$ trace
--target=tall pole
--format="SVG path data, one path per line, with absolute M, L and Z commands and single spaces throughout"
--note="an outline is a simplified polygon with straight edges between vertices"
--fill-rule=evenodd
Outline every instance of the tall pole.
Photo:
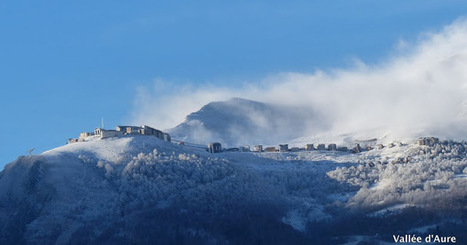
M 101 128 L 104 129 L 104 119 L 102 116 L 101 123 Z

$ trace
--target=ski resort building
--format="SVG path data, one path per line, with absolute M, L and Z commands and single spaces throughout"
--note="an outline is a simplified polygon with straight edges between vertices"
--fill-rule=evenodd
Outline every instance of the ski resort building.
M 166 141 L 171 142 L 171 138 L 170 135 L 161 131 L 145 125 L 141 126 L 117 126 L 115 130 L 109 130 L 101 128 L 97 128 L 92 132 L 81 132 L 79 138 L 72 138 L 68 139 L 68 144 L 72 143 L 81 142 L 85 141 L 87 137 L 95 137 L 103 139 L 107 138 L 116 137 L 120 137 L 126 135 L 151 135 Z
M 279 151 L 282 152 L 286 152 L 290 149 L 288 149 L 288 144 L 280 144 L 279 147 Z
M 69 144 L 79 142 L 79 139 L 77 138 L 69 138 L 67 142 Z
M 169 142 L 171 142 L 171 136 L 167 133 L 163 133 L 164 136 L 163 140 Z
M 164 133 L 161 131 L 145 125 L 141 126 L 139 130 L 138 129 L 139 134 L 146 135 L 153 135 L 160 139 L 164 140 Z
M 266 147 L 265 150 L 265 152 L 276 152 L 276 148 L 274 147 Z
M 326 150 L 326 148 L 325 144 L 318 144 L 317 146 L 317 150 Z
M 314 150 L 314 145 L 312 144 L 306 144 L 305 149 L 306 151 L 310 151 Z
M 83 140 L 88 137 L 94 135 L 94 133 L 90 132 L 81 132 L 79 138 L 79 139 L 83 139 Z
M 423 146 L 433 146 L 438 143 L 439 143 L 439 139 L 434 137 L 423 137 L 425 138 L 421 138 L 417 141 L 418 145 Z
M 239 149 L 241 152 L 250 152 L 251 150 L 249 145 L 243 145 L 245 146 L 240 146 Z
M 337 149 L 337 145 L 333 143 L 328 145 L 328 150 L 331 151 L 336 151 Z
M 297 152 L 303 149 L 304 148 L 295 147 L 290 148 L 290 151 L 293 152 Z
M 170 135 L 154 128 L 145 125 L 141 126 L 117 126 L 115 130 L 121 132 L 125 135 L 131 134 L 150 135 L 156 136 L 158 138 L 166 141 L 171 142 L 171 138 Z
M 337 151 L 347 152 L 348 151 L 348 147 L 342 146 L 341 146 L 337 148 Z
M 100 137 L 102 139 L 106 138 L 122 136 L 124 135 L 123 132 L 115 130 L 109 130 L 98 128 L 96 128 L 94 132 L 94 135 Z
M 208 144 L 208 149 L 207 147 L 208 152 L 213 153 L 217 153 L 222 152 L 222 147 L 220 143 L 216 142 Z
M 122 134 L 139 134 L 140 132 L 141 127 L 139 126 L 117 126 L 116 129 L 117 131 L 122 132 L 124 133 Z
M 253 147 L 253 151 L 256 152 L 262 152 L 263 150 L 263 146 L 261 145 L 256 145 Z

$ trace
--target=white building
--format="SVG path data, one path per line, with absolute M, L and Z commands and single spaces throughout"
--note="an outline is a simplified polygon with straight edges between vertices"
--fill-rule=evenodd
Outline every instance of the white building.
M 109 130 L 98 128 L 96 128 L 94 132 L 94 134 L 102 139 L 106 138 L 115 137 L 123 136 L 123 132 L 121 131 L 113 130 Z
M 263 146 L 261 145 L 256 145 L 253 147 L 253 151 L 256 152 L 262 152 L 263 150 Z
M 84 140 L 86 138 L 95 135 L 91 132 L 81 132 L 79 138 L 80 140 Z

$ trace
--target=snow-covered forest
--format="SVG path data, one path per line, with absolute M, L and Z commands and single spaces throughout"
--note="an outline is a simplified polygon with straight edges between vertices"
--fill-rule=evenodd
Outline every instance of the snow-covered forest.
M 368 151 L 357 154 L 327 151 L 272 153 L 238 152 L 213 154 L 162 141 L 154 137 L 136 136 L 80 142 L 57 148 L 39 155 L 21 157 L 6 167 L 0 178 L 0 240 L 2 244 L 22 243 L 45 244 L 55 243 L 154 244 L 308 244 L 313 243 L 330 244 L 366 242 L 370 243 L 391 242 L 392 234 L 405 234 L 409 231 L 418 234 L 456 235 L 458 241 L 466 240 L 466 205 L 467 163 L 463 144 L 445 142 L 432 147 L 405 144 L 399 147 Z M 400 159 L 410 159 L 407 163 L 400 162 Z

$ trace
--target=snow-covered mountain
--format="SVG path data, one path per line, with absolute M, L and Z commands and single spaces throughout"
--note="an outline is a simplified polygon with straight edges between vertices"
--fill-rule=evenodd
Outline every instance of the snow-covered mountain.
M 37 155 L 20 157 L 14 162 L 6 166 L 0 175 L 0 244 L 129 244 L 315 244 L 356 244 L 360 242 L 375 244 L 394 241 L 391 235 L 413 233 L 421 236 L 427 234 L 456 236 L 458 241 L 466 241 L 466 214 L 467 158 L 464 144 L 446 141 L 432 146 L 422 146 L 407 144 L 354 154 L 335 151 L 309 151 L 278 153 L 230 152 L 211 154 L 204 150 L 163 141 L 151 136 L 126 136 L 118 138 L 98 139 L 66 145 Z
M 326 124 L 319 114 L 315 112 L 308 107 L 292 107 L 270 104 L 238 98 L 234 98 L 227 101 L 211 102 L 203 107 L 198 111 L 188 115 L 185 121 L 174 128 L 169 130 L 173 138 L 185 141 L 205 144 L 214 141 L 219 141 L 228 146 L 234 146 L 260 144 L 276 144 L 290 141 L 291 140 L 311 133 L 326 129 Z
M 220 142 L 226 147 L 236 147 L 244 145 L 274 145 L 286 143 L 292 146 L 302 147 L 309 143 L 322 143 L 326 144 L 335 143 L 341 146 L 353 147 L 355 143 L 376 138 L 377 143 L 387 144 L 400 141 L 413 142 L 419 137 L 432 136 L 460 141 L 463 139 L 463 121 L 440 123 L 434 125 L 418 124 L 408 124 L 401 127 L 375 125 L 364 121 L 358 130 L 346 128 L 345 123 L 336 118 L 332 118 L 321 110 L 313 109 L 313 105 L 289 106 L 273 104 L 237 98 L 224 101 L 212 102 L 204 106 L 199 110 L 188 115 L 185 121 L 173 128 L 168 130 L 174 139 L 199 144 L 207 144 L 211 142 Z

